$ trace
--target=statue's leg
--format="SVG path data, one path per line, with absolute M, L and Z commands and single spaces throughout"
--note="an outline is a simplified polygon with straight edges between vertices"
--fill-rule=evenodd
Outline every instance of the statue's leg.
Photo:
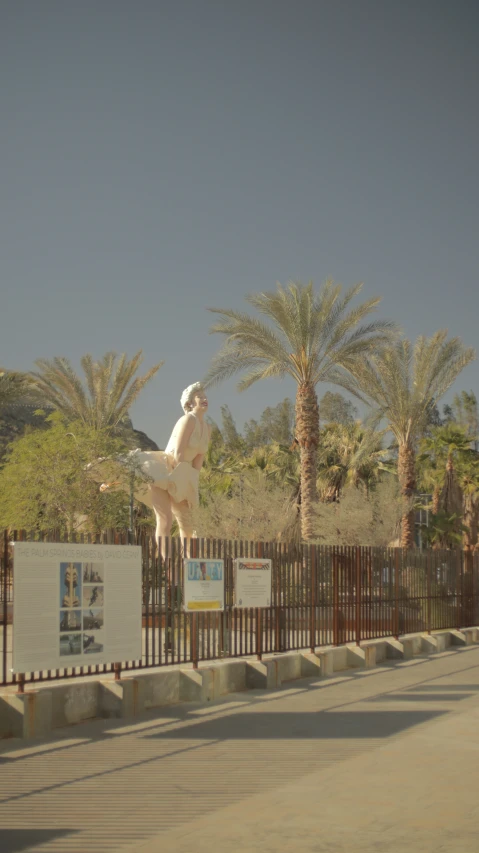
M 165 558 L 165 538 L 170 535 L 173 516 L 170 496 L 167 491 L 156 486 L 150 486 L 151 500 L 156 519 L 156 537 L 157 541 L 161 539 L 161 549 L 163 558 Z
M 182 546 L 183 546 L 185 539 L 190 540 L 194 535 L 193 513 L 186 500 L 180 503 L 172 502 L 172 511 L 178 523 L 180 537 Z M 186 553 L 184 556 L 188 556 Z

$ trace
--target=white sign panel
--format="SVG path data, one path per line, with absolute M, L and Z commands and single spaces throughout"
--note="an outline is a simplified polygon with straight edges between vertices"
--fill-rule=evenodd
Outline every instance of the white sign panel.
M 142 649 L 141 547 L 133 546 L 16 542 L 14 548 L 13 671 L 20 673 L 141 659 Z
M 272 575 L 271 559 L 259 559 L 237 558 L 235 562 L 235 606 L 239 608 L 265 608 L 271 606 Z
M 184 564 L 184 611 L 222 611 L 224 607 L 224 560 L 215 560 L 185 559 Z

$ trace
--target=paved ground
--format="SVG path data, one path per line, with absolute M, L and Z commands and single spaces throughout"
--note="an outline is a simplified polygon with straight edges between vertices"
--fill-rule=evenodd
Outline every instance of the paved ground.
M 477 792 L 479 749 L 479 647 L 470 647 L 363 671 L 347 672 L 329 679 L 294 682 L 281 690 L 237 694 L 205 708 L 192 705 L 175 706 L 130 725 L 104 720 L 65 729 L 48 741 L 0 743 L 0 852 L 7 853 L 26 851 L 73 853 L 120 851 L 124 853 L 285 853 L 475 853 L 479 845 L 479 800 Z

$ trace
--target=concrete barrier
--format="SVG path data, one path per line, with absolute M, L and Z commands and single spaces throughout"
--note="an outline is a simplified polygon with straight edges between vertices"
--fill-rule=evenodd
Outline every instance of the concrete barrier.
M 271 659 L 259 661 L 246 661 L 246 689 L 270 689 L 281 686 L 279 668 L 277 659 Z
M 207 703 L 224 695 L 250 689 L 269 690 L 279 688 L 282 684 L 302 678 L 328 677 L 337 672 L 360 668 L 371 668 L 387 660 L 409 659 L 418 654 L 435 654 L 451 647 L 466 646 L 479 642 L 479 628 L 469 628 L 462 631 L 452 630 L 426 634 L 409 635 L 398 640 L 391 638 L 367 641 L 361 645 L 321 648 L 316 653 L 298 652 L 266 657 L 262 661 L 244 659 L 215 662 L 196 670 L 188 668 L 169 668 L 129 675 L 117 681 L 105 679 L 56 684 L 52 682 L 21 694 L 14 693 L 9 689 L 0 692 L 0 737 L 14 737 L 29 738 L 48 734 L 53 729 L 94 718 L 134 718 L 149 710 L 182 702 Z
M 301 678 L 301 655 L 298 653 L 288 653 L 281 656 L 277 656 L 274 660 L 278 667 L 279 685 L 285 682 L 296 680 Z
M 307 653 L 301 653 L 301 677 L 306 678 L 317 678 L 324 675 L 321 668 L 321 659 L 319 654 Z
M 11 737 L 30 738 L 44 736 L 52 731 L 52 692 L 48 690 L 36 690 L 20 694 L 12 694 L 1 697 L 0 714 L 0 735 Z
M 320 662 L 320 673 L 322 677 L 332 676 L 334 671 L 334 663 L 333 650 L 329 649 L 327 650 L 321 650 L 317 652 L 317 656 Z

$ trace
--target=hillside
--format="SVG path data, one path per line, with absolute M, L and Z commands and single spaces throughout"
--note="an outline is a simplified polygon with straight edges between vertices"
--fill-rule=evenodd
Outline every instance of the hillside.
M 8 444 L 22 435 L 27 427 L 42 429 L 47 429 L 46 418 L 54 409 L 43 406 L 44 414 L 35 414 L 39 409 L 39 404 L 17 403 L 4 408 L 0 415 L 0 461 L 4 457 Z M 127 427 L 133 433 L 132 445 L 143 450 L 158 450 L 158 445 L 143 432 L 135 429 L 129 420 Z

